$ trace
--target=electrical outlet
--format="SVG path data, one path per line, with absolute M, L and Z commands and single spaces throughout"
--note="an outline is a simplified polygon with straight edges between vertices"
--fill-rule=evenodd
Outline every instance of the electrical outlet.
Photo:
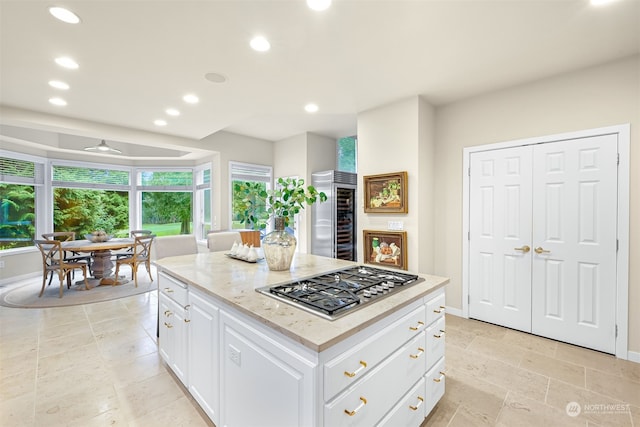
M 232 345 L 228 345 L 228 355 L 230 360 L 239 366 L 241 365 L 241 351 Z
M 4 260 L 0 260 L 0 268 L 5 268 L 5 262 Z

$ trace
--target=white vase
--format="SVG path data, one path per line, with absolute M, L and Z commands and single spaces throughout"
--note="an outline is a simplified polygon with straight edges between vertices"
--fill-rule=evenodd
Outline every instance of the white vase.
M 275 230 L 268 234 L 264 237 L 261 244 L 266 262 L 270 270 L 277 271 L 289 270 L 295 251 L 297 242 L 295 237 L 289 233 L 284 228 L 284 218 L 279 217 L 275 219 Z

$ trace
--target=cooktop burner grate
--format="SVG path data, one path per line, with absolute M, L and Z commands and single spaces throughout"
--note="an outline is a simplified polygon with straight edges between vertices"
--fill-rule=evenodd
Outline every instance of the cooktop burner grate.
M 417 275 L 391 271 L 365 266 L 356 266 L 285 284 L 258 289 L 258 291 L 332 320 L 355 309 L 398 291 L 408 285 L 421 281 Z

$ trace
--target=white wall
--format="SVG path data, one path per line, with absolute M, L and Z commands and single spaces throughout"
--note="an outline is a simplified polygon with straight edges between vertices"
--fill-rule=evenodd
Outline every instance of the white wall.
M 561 75 L 505 90 L 491 93 L 441 107 L 436 110 L 436 159 L 435 168 L 437 179 L 434 203 L 437 208 L 435 216 L 435 234 L 436 252 L 434 273 L 452 278 L 447 290 L 447 306 L 462 308 L 462 274 L 462 216 L 463 148 L 472 146 L 622 124 L 631 123 L 630 172 L 630 213 L 629 330 L 629 351 L 640 352 L 640 264 L 640 220 L 640 115 L 640 55 L 625 60 Z
M 388 231 L 388 221 L 402 221 L 404 229 L 407 233 L 407 266 L 409 270 L 433 274 L 433 206 L 431 202 L 433 198 L 433 118 L 434 110 L 426 101 L 416 96 L 399 102 L 364 112 L 358 115 L 358 175 L 359 201 L 357 209 L 358 233 L 359 233 L 358 262 L 364 262 L 362 230 Z M 408 214 L 398 214 L 364 213 L 364 195 L 363 176 L 400 172 L 406 170 L 408 177 Z

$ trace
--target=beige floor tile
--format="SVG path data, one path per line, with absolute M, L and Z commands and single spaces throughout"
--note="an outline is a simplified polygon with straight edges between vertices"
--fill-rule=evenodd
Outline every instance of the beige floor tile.
M 429 415 L 422 424 L 421 427 L 447 427 L 450 421 L 454 416 L 460 404 L 451 401 L 445 396 L 438 402 Z
M 126 312 L 122 312 L 119 318 L 110 318 L 90 323 L 90 327 L 96 337 L 104 338 L 118 331 L 128 331 L 133 325 L 134 329 L 139 322 L 134 316 Z
M 129 419 L 134 419 L 139 418 L 155 410 L 162 408 L 175 401 L 186 396 L 183 390 L 169 373 L 164 372 L 160 374 L 139 382 L 132 383 L 121 389 L 117 390 L 122 406 L 123 411 L 126 413 Z
M 634 427 L 636 427 L 640 426 L 640 407 L 638 406 L 631 405 L 630 407 L 630 411 Z
M 36 388 L 38 399 L 54 397 L 63 393 L 80 392 L 91 392 L 94 387 L 106 384 L 110 385 L 111 377 L 109 372 L 103 365 L 102 360 L 90 360 L 78 365 L 73 369 L 69 369 L 62 371 L 58 371 L 39 377 Z
M 19 336 L 15 337 L 11 337 L 2 339 L 3 344 L 0 350 L 0 364 L 4 360 L 9 359 L 13 359 L 17 357 L 30 357 L 28 353 L 35 353 L 38 347 L 38 336 Z
M 455 404 L 464 405 L 467 409 L 467 413 L 473 413 L 482 418 L 494 422 L 499 413 L 507 393 L 506 389 L 495 385 L 456 369 L 447 370 L 446 385 L 446 391 L 447 399 Z
M 7 427 L 22 427 L 35 425 L 35 414 L 34 410 L 35 402 L 35 393 L 22 394 L 18 396 L 6 399 L 0 399 L 0 426 Z
M 120 426 L 125 427 L 129 427 L 131 424 L 126 421 L 126 417 L 118 407 L 114 409 L 111 409 L 89 418 L 84 418 L 65 424 L 69 427 L 102 427 L 107 426 L 112 427 L 116 427 Z M 164 425 L 162 424 L 157 424 L 156 426 Z M 149 427 L 153 427 L 155 426 L 149 425 Z
M 129 427 L 141 427 L 167 425 L 168 426 L 179 426 L 206 427 L 213 426 L 213 423 L 205 421 L 199 414 L 188 397 L 184 396 L 162 407 L 151 411 L 144 415 L 129 422 Z
M 494 426 L 497 419 L 489 417 L 486 413 L 470 408 L 463 404 L 460 404 L 456 412 L 447 427 L 472 427 L 477 426 L 479 427 Z
M 640 363 L 633 362 L 626 360 L 616 359 L 615 362 L 618 367 L 622 377 L 635 382 L 640 383 Z
M 510 365 L 499 360 L 490 360 L 486 362 L 486 367 L 480 378 L 488 382 L 517 393 L 527 398 L 539 401 L 544 403 L 547 392 L 549 381 L 549 377 L 527 370 Z M 517 378 L 517 381 L 513 380 Z
M 39 358 L 38 365 L 38 377 L 41 377 L 62 372 L 66 370 L 75 369 L 79 367 L 94 366 L 101 366 L 100 354 L 96 343 L 91 343 L 84 346 L 78 347 L 65 352 Z
M 125 387 L 133 383 L 139 382 L 155 376 L 165 372 L 167 368 L 162 361 L 157 351 L 128 361 L 116 360 L 107 363 L 107 367 L 111 373 L 114 385 L 117 389 Z
M 471 319 L 463 319 L 466 323 L 462 324 L 459 320 L 453 320 L 457 316 L 448 316 L 446 322 L 447 328 L 452 327 L 455 329 L 462 329 L 477 336 L 482 336 L 495 339 L 499 339 L 505 336 L 507 329 L 499 326 Z M 450 325 L 449 318 L 453 319 Z
M 32 395 L 35 391 L 36 385 L 36 368 L 13 371 L 13 375 L 7 376 L 0 379 L 0 401 L 2 401 L 28 394 Z
M 0 358 L 0 379 L 12 376 L 17 372 L 36 370 L 38 358 L 37 346 L 26 351 L 15 353 L 12 352 L 7 354 L 8 357 Z M 3 341 L 1 345 L 3 348 L 0 352 L 4 352 L 4 346 L 5 347 L 10 348 L 13 343 Z
M 523 332 L 510 329 L 506 329 L 503 341 L 507 344 L 545 355 L 552 358 L 555 354 L 558 343 L 555 341 Z
M 585 427 L 585 422 L 568 415 L 566 411 L 555 408 L 538 401 L 532 400 L 520 395 L 510 392 L 506 400 L 497 420 L 497 425 L 501 427 L 512 427 L 516 426 L 521 427 L 575 427 Z
M 45 357 L 57 354 L 63 352 L 71 351 L 74 349 L 95 343 L 95 338 L 90 330 L 84 329 L 83 330 L 72 334 L 49 339 L 41 339 L 39 343 L 39 350 L 38 348 L 39 357 Z
M 144 337 L 132 339 L 132 340 L 120 343 L 116 345 L 99 346 L 99 350 L 102 358 L 108 362 L 120 362 L 125 363 L 133 360 L 136 358 L 150 354 L 156 353 L 158 349 L 156 343 L 149 337 L 145 333 Z
M 549 357 L 530 351 L 524 357 L 521 363 L 520 367 L 540 374 L 546 376 L 558 379 L 562 381 L 576 385 L 581 387 L 585 387 L 585 368 L 581 366 Z
M 572 363 L 599 370 L 608 373 L 616 375 L 620 375 L 621 372 L 615 356 L 592 350 L 581 347 L 575 346 L 565 343 L 558 343 L 555 358 Z
M 629 403 L 635 406 L 640 406 L 640 383 L 621 377 L 604 373 L 593 369 L 587 369 L 587 375 L 586 388 L 593 391 L 618 399 L 626 403 Z
M 477 354 L 465 351 L 460 351 L 456 347 L 452 347 L 449 343 L 449 335 L 447 335 L 447 340 L 445 352 L 445 365 L 447 370 L 455 367 L 456 370 L 472 376 L 481 377 L 486 369 L 486 366 L 489 358 L 482 355 Z
M 608 426 L 615 427 L 632 426 L 631 416 L 628 405 L 620 401 L 595 392 L 553 379 L 550 383 L 547 399 L 547 404 L 561 410 L 566 410 L 567 405 L 575 403 L 580 406 L 580 413 L 574 418 L 600 426 Z
M 446 337 L 447 345 L 450 345 L 464 349 L 466 349 L 476 337 L 474 333 L 466 331 L 462 329 L 449 328 L 447 324 L 447 335 Z M 450 329 L 452 333 L 448 333 Z
M 527 352 L 527 350 L 521 347 L 515 346 L 512 344 L 506 343 L 504 339 L 493 339 L 481 336 L 477 336 L 466 349 L 471 352 L 478 353 L 488 357 L 494 358 L 503 362 L 517 367 Z

